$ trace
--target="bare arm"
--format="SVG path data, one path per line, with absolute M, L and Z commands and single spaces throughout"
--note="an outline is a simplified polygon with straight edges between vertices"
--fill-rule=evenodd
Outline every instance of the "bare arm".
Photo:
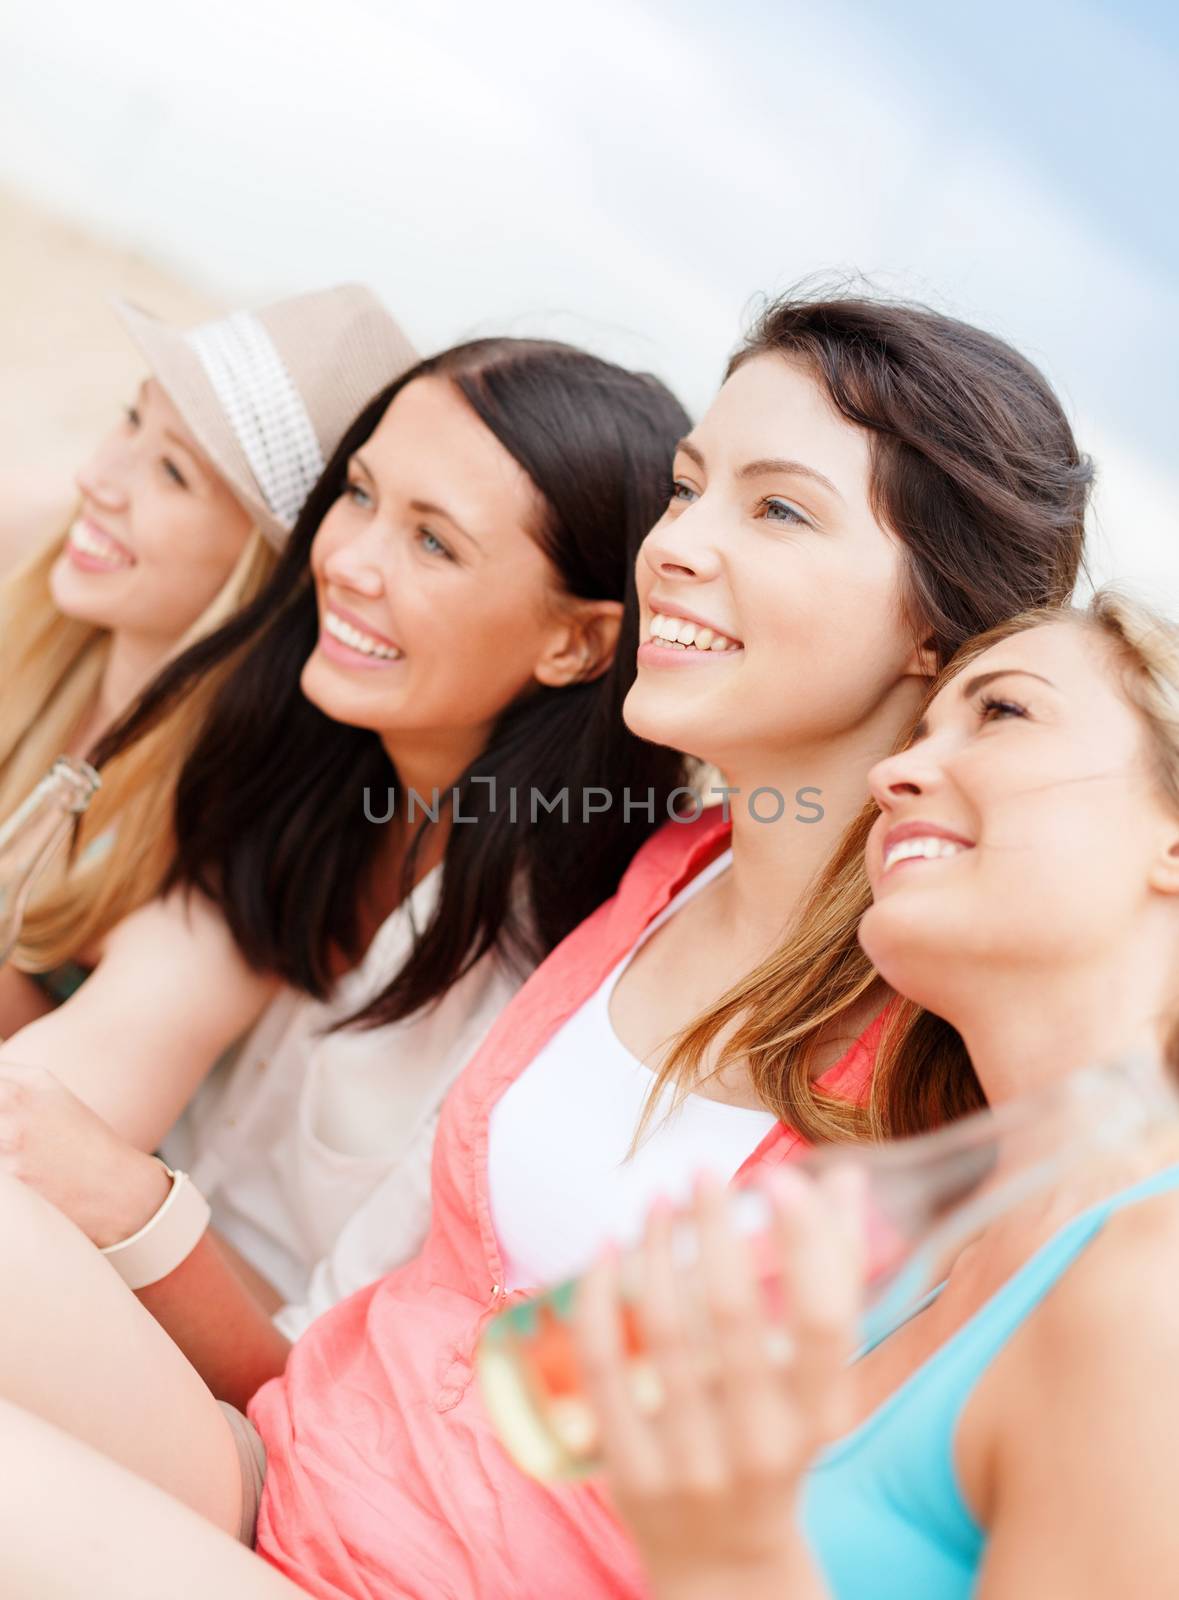
M 87 982 L 64 1006 L 21 1029 L 0 1048 L 0 1062 L 46 1067 L 125 1139 L 145 1152 L 158 1145 L 221 1052 L 255 1021 L 278 987 L 277 980 L 254 973 L 244 962 L 218 912 L 201 898 L 174 896 L 148 904 L 118 925 L 106 939 L 100 964 Z
M 132 1235 L 154 1215 L 168 1194 L 169 1180 L 162 1163 L 119 1137 L 99 1115 L 56 1080 L 46 1068 L 0 1066 L 0 1175 L 12 1177 L 50 1203 L 101 1249 Z M 278 1296 L 252 1269 L 238 1264 L 234 1254 L 208 1234 L 170 1276 L 140 1292 L 142 1301 L 218 1397 L 242 1406 L 263 1382 L 283 1370 L 289 1345 L 269 1320 Z
M 992 1370 L 997 1415 L 990 1534 L 979 1594 L 981 1600 L 1019 1600 L 1028 1595 L 1068 1595 L 1071 1600 L 1107 1600 L 1110 1595 L 1165 1595 L 1179 1592 L 1179 1525 L 1174 1512 L 1175 1439 L 1179 1436 L 1179 1392 L 1174 1359 L 1179 1347 L 1179 1295 L 1170 1266 L 1179 1247 L 1179 1226 L 1138 1226 L 1147 1219 L 1128 1212 L 1113 1222 L 1054 1290 Z
M 174 1340 L 216 1397 L 243 1409 L 262 1384 L 283 1371 L 291 1345 L 272 1324 L 265 1305 L 231 1265 L 231 1252 L 208 1231 L 192 1253 L 167 1277 L 139 1292 L 139 1299 Z
M 144 907 L 111 932 L 95 974 L 68 1003 L 7 1041 L 0 1054 L 0 1166 L 51 1201 L 101 1248 L 127 1237 L 150 1219 L 167 1194 L 167 1176 L 148 1152 L 162 1138 L 220 1052 L 254 1021 L 278 987 L 275 980 L 259 977 L 245 965 L 219 915 L 205 902 L 174 897 Z M 260 1279 L 232 1265 L 232 1257 L 209 1234 L 172 1275 L 142 1292 L 141 1299 L 219 1397 L 242 1406 L 264 1381 L 282 1371 L 289 1345 L 269 1321 L 276 1297 Z

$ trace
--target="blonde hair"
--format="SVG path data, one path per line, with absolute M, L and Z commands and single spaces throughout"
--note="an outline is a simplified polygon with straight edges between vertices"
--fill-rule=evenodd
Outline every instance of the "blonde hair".
M 884 1015 L 870 1099 L 866 1106 L 828 1094 L 814 1084 L 815 1061 L 826 1030 L 882 983 L 857 940 L 858 924 L 872 901 L 864 860 L 867 835 L 878 812 L 870 803 L 850 826 L 798 913 L 794 930 L 780 947 L 677 1037 L 654 1079 L 639 1135 L 646 1128 L 658 1097 L 669 1087 L 677 1103 L 701 1083 L 740 1061 L 746 1064 L 756 1093 L 767 1108 L 811 1142 L 899 1137 L 926 1131 L 982 1107 L 985 1101 L 961 1037 L 951 1025 L 900 996 L 893 996 Z M 929 700 L 978 655 L 1005 639 L 1043 624 L 1067 622 L 1092 630 L 1114 647 L 1126 700 L 1138 711 L 1148 732 L 1161 791 L 1179 814 L 1179 627 L 1137 601 L 1105 589 L 1084 609 L 1052 607 L 1027 611 L 991 629 L 962 648 L 930 688 Z M 1179 1071 L 1179 1029 L 1176 1025 L 1167 1046 L 1171 1064 Z M 704 1068 L 710 1052 L 715 1052 L 715 1064 Z
M 23 970 L 44 971 L 78 955 L 160 890 L 173 858 L 173 797 L 180 769 L 201 728 L 207 706 L 232 667 L 232 662 L 221 665 L 139 742 L 104 767 L 101 786 L 77 830 L 68 864 L 58 864 L 30 903 L 13 960 Z M 63 615 L 53 602 L 49 576 L 66 540 L 64 533 L 49 540 L 0 587 L 0 681 L 3 685 L 4 715 L 0 729 L 0 819 L 11 813 L 68 744 L 99 689 L 110 646 L 110 631 Z M 255 528 L 219 593 L 178 643 L 176 653 L 217 628 L 258 594 L 276 565 L 275 551 Z M 87 859 L 87 847 L 111 831 L 110 848 Z

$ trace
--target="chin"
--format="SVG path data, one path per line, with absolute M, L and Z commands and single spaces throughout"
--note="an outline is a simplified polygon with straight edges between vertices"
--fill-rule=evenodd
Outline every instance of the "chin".
M 949 960 L 967 955 L 963 931 L 937 922 L 910 901 L 908 905 L 897 903 L 903 896 L 874 903 L 861 919 L 858 932 L 859 943 L 873 965 L 889 985 L 899 993 L 922 1004 L 927 1004 L 923 992 L 927 981 Z
M 699 719 L 692 716 L 692 705 L 686 705 L 678 695 L 674 704 L 669 707 L 665 698 L 650 690 L 639 679 L 632 686 L 623 704 L 622 712 L 624 724 L 636 736 L 651 743 L 694 755 L 704 760 L 712 759 L 700 747 L 711 742 Z
M 64 616 L 103 629 L 114 629 L 120 625 L 120 619 L 110 614 L 109 610 L 101 605 L 92 591 L 93 586 L 86 584 L 84 575 L 77 574 L 69 563 L 68 557 L 62 555 L 50 571 L 49 588 L 54 607 Z
M 317 649 L 307 661 L 300 676 L 300 688 L 305 698 L 331 720 L 340 724 L 371 730 L 377 725 L 371 700 L 355 691 L 350 685 L 342 682 L 330 663 L 321 662 Z

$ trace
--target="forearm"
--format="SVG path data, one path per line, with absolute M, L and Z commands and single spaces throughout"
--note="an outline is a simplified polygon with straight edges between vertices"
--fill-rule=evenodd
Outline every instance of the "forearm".
M 120 1245 L 152 1225 L 171 1195 L 173 1180 L 163 1163 L 120 1139 L 92 1112 L 43 1072 L 0 1069 L 0 1170 L 28 1187 L 66 1216 L 101 1251 Z M 262 1383 L 283 1370 L 289 1344 L 270 1322 L 274 1295 L 252 1270 L 238 1271 L 207 1230 L 196 1246 L 167 1276 L 138 1292 L 144 1304 L 216 1395 L 242 1407 Z M 175 1243 L 159 1267 L 175 1260 Z M 178 1242 L 187 1249 L 191 1235 Z
M 290 1345 L 272 1324 L 266 1308 L 239 1277 L 212 1232 L 207 1232 L 189 1256 L 168 1276 L 140 1291 L 138 1297 L 191 1362 L 215 1396 L 243 1408 L 259 1387 L 284 1369 Z

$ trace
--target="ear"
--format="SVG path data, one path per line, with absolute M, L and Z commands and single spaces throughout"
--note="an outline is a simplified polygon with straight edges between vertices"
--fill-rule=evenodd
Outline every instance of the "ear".
M 911 654 L 905 666 L 904 675 L 917 677 L 931 680 L 936 677 L 939 669 L 935 638 L 931 636 L 919 644 L 915 643 Z
M 1162 831 L 1161 843 L 1151 867 L 1149 879 L 1150 886 L 1158 893 L 1179 896 L 1179 820 L 1172 820 L 1171 824 Z
M 534 669 L 535 681 L 550 687 L 564 687 L 575 682 L 593 681 L 607 671 L 613 661 L 625 609 L 620 601 L 566 600 Z

